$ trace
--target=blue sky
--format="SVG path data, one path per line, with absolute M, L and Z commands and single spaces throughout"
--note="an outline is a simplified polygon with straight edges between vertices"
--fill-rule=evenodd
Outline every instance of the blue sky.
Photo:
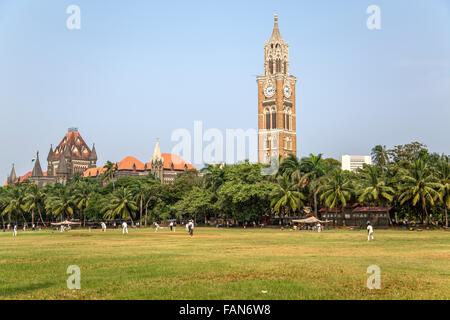
M 450 0 L 423 1 L 419 0 L 271 1 L 94 1 L 90 0 L 52 1 L 0 0 L 0 180 L 6 179 L 13 161 L 19 175 L 32 169 L 31 160 L 37 149 L 41 152 L 41 162 L 46 168 L 46 157 L 50 144 L 58 144 L 69 127 L 76 126 L 89 145 L 95 142 L 101 166 L 106 160 L 118 161 L 130 154 L 143 161 L 150 161 L 156 137 L 160 137 L 161 151 L 170 152 L 175 143 L 170 140 L 171 133 L 178 128 L 193 130 L 194 120 L 202 120 L 204 129 L 257 128 L 257 98 L 256 75 L 263 74 L 263 45 L 270 37 L 273 26 L 273 14 L 278 12 L 281 35 L 290 43 L 290 72 L 297 77 L 297 131 L 299 156 L 320 152 L 337 159 L 341 154 L 368 154 L 375 144 L 391 146 L 417 140 L 426 144 L 432 151 L 450 153 Z M 66 8 L 73 3 L 81 8 L 81 30 L 68 30 Z M 373 3 L 381 8 L 381 30 L 368 30 L 366 8 Z

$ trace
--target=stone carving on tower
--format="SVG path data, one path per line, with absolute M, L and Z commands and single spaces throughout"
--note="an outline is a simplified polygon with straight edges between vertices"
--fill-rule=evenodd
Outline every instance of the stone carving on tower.
M 258 161 L 261 163 L 269 163 L 271 158 L 283 159 L 289 156 L 289 154 L 297 155 L 296 144 L 296 116 L 295 93 L 296 77 L 289 74 L 289 44 L 282 39 L 278 25 L 278 16 L 275 14 L 273 31 L 269 42 L 266 41 L 264 45 L 264 76 L 257 76 L 258 92 Z

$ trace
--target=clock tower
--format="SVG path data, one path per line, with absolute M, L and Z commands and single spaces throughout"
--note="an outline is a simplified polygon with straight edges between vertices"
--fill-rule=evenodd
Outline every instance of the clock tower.
M 296 77 L 289 74 L 289 58 L 288 43 L 282 39 L 278 26 L 278 17 L 275 13 L 273 33 L 268 43 L 266 40 L 264 47 L 264 76 L 257 76 L 258 92 L 258 161 L 261 163 L 270 163 L 271 158 L 281 156 L 281 160 L 285 158 L 290 154 L 297 155 L 296 144 L 296 116 L 295 93 Z

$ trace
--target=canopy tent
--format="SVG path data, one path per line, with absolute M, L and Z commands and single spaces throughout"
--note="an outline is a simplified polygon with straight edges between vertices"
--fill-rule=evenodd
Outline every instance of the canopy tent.
M 58 226 L 62 225 L 66 225 L 81 224 L 80 222 L 74 222 L 66 220 L 65 221 L 56 223 L 51 223 L 51 225 L 55 225 Z
M 292 222 L 299 223 L 311 223 L 311 224 L 320 222 L 321 223 L 327 223 L 332 221 L 326 220 L 324 221 L 320 220 L 313 216 L 309 217 L 304 219 L 292 220 Z

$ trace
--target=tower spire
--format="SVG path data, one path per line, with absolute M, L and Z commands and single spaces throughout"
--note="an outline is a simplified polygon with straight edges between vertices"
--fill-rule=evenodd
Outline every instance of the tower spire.
M 31 176 L 34 177 L 42 177 L 43 175 L 42 169 L 40 164 L 39 155 L 39 150 L 38 152 L 37 150 L 36 159 L 33 170 Z
M 271 42 L 283 42 L 283 40 L 281 36 L 278 24 L 278 14 L 275 13 L 274 16 L 274 26 L 272 34 L 270 41 Z
M 159 138 L 156 138 L 156 143 L 153 154 L 152 158 L 152 162 L 157 161 L 158 161 L 162 160 L 162 156 L 160 150 L 159 142 Z

